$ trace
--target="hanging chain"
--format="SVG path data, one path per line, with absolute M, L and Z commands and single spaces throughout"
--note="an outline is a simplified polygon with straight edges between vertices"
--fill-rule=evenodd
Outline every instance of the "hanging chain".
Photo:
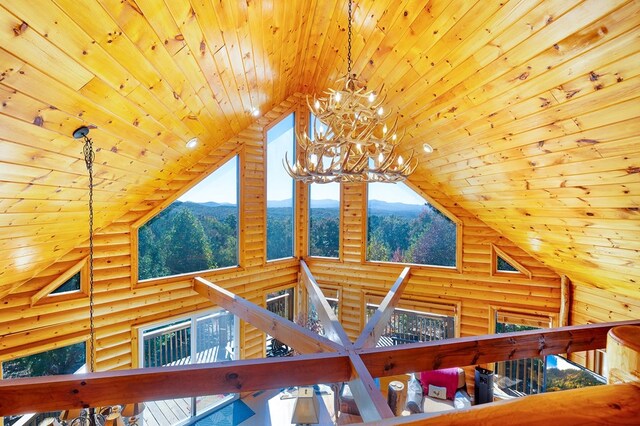
M 348 52 L 347 56 L 348 64 L 348 72 L 347 74 L 350 79 L 351 76 L 351 72 L 352 60 L 351 55 L 352 33 L 352 0 L 349 0 L 348 5 Z
M 89 284 L 90 328 L 90 372 L 95 372 L 95 338 L 94 315 L 94 252 L 93 229 L 94 216 L 93 207 L 93 164 L 95 154 L 92 145 L 92 141 L 86 134 L 84 137 L 85 144 L 83 148 L 83 152 L 87 169 L 89 173 Z

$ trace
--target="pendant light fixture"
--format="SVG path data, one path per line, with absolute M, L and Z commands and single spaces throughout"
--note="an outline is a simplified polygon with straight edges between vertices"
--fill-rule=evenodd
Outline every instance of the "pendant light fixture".
M 398 134 L 396 117 L 390 126 L 386 123 L 391 114 L 383 106 L 385 98 L 380 96 L 380 91 L 367 91 L 366 87 L 351 72 L 352 61 L 351 54 L 352 24 L 352 0 L 348 1 L 348 26 L 347 71 L 346 76 L 338 80 L 338 89 L 328 89 L 324 97 L 313 97 L 312 101 L 307 97 L 308 108 L 315 118 L 310 128 L 297 133 L 299 150 L 291 165 L 285 153 L 283 164 L 289 175 L 295 179 L 307 183 L 352 182 L 396 182 L 405 180 L 415 169 L 417 162 L 412 152 L 407 159 L 397 153 L 402 135 Z
M 120 405 L 116 405 L 97 408 L 93 407 L 82 409 L 73 409 L 62 411 L 59 418 L 49 417 L 40 422 L 40 426 L 52 425 L 57 426 L 124 426 L 122 415 L 123 410 L 131 414 L 129 425 L 137 425 L 138 416 L 144 408 L 144 404 L 131 404 L 131 408 Z M 94 312 L 94 229 L 93 168 L 95 157 L 92 139 L 88 137 L 89 127 L 84 126 L 77 129 L 73 132 L 74 139 L 83 139 L 83 155 L 89 178 L 89 183 L 88 187 L 89 193 L 88 207 L 89 213 L 88 219 L 89 225 L 89 316 L 90 323 L 89 352 L 90 356 L 89 369 L 91 373 L 95 372 L 95 335 Z

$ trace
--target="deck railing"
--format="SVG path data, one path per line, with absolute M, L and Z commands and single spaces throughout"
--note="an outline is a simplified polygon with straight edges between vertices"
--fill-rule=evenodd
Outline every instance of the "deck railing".
M 191 323 L 189 321 L 166 327 L 144 334 L 144 363 L 144 367 L 156 367 L 160 366 L 171 365 L 182 359 L 188 359 L 191 355 Z
M 293 313 L 291 309 L 290 295 L 289 292 L 269 298 L 266 302 L 266 309 L 284 318 L 293 319 Z
M 385 328 L 382 337 L 378 343 L 379 346 L 387 346 L 400 344 L 441 340 L 455 337 L 454 318 L 446 316 L 396 308 L 393 313 L 389 322 Z M 376 310 L 377 306 L 367 305 L 367 314 L 369 318 Z

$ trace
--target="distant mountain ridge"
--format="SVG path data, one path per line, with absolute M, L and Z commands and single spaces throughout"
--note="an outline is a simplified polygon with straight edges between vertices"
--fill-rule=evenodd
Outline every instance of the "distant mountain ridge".
M 369 211 L 373 214 L 382 214 L 418 215 L 425 207 L 425 205 L 419 205 L 402 203 L 390 202 L 379 200 L 370 200 L 368 204 Z M 331 199 L 323 199 L 319 200 L 311 200 L 310 204 L 311 208 L 334 209 L 339 209 L 339 201 Z M 215 208 L 219 207 L 228 208 L 237 206 L 231 203 L 220 203 L 211 201 L 202 203 L 197 203 L 188 201 L 183 204 L 195 207 L 204 207 Z M 292 199 L 286 199 L 284 200 L 275 200 L 267 202 L 267 208 L 291 208 L 292 204 Z

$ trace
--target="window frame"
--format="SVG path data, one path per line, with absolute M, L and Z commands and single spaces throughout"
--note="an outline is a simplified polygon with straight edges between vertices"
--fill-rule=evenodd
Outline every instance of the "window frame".
M 58 303 L 64 301 L 81 299 L 89 297 L 89 257 L 85 256 L 60 275 L 47 285 L 40 290 L 30 298 L 30 303 L 31 307 L 38 305 L 53 303 Z M 78 273 L 80 274 L 80 288 L 77 290 L 54 294 L 51 293 L 57 289 Z
M 364 218 L 362 227 L 361 250 L 361 263 L 376 266 L 386 266 L 390 265 L 407 266 L 414 268 L 429 270 L 448 270 L 462 273 L 463 241 L 463 221 L 444 206 L 427 194 L 417 186 L 406 180 L 403 183 L 426 201 L 435 209 L 452 221 L 456 227 L 456 243 L 455 266 L 450 266 L 430 265 L 411 263 L 405 263 L 386 261 L 379 261 L 367 260 L 368 236 L 369 202 L 369 184 L 364 184 L 364 193 L 363 204 Z
M 229 272 L 243 270 L 245 265 L 244 248 L 244 196 L 242 179 L 244 175 L 245 157 L 244 145 L 240 145 L 232 149 L 221 159 L 176 192 L 149 211 L 130 225 L 130 251 L 131 255 L 130 284 L 131 289 L 152 286 L 160 282 L 173 282 L 196 277 L 205 274 L 210 277 Z M 145 224 L 164 210 L 184 194 L 200 183 L 237 155 L 237 176 L 238 232 L 237 236 L 238 252 L 238 264 L 234 266 L 223 267 L 212 269 L 140 280 L 138 275 L 139 261 L 139 229 Z
M 159 368 L 157 367 L 147 367 L 141 366 L 141 359 L 144 355 L 144 332 L 151 329 L 170 323 L 189 320 L 190 322 L 190 327 L 197 327 L 197 318 L 202 317 L 220 312 L 225 311 L 234 316 L 234 361 L 242 359 L 241 342 L 241 324 L 242 320 L 236 315 L 220 306 L 197 310 L 183 314 L 171 316 L 155 320 L 132 326 L 130 331 L 131 339 L 131 363 L 133 369 L 143 368 Z M 195 416 L 193 410 L 188 418 L 179 422 L 180 425 L 189 424 L 196 419 L 201 418 L 209 414 L 215 409 L 240 398 L 240 393 L 233 393 L 231 397 L 220 404 L 206 409 L 201 413 L 197 413 L 195 397 L 191 399 L 191 410 L 196 409 Z M 197 341 L 191 341 L 191 349 L 197 347 Z M 198 365 L 193 362 L 188 365 Z
M 268 169 L 267 162 L 268 140 L 268 132 L 274 127 L 289 116 L 293 114 L 293 129 L 294 135 L 293 146 L 294 152 L 290 161 L 295 161 L 298 151 L 298 138 L 297 136 L 300 125 L 299 119 L 300 115 L 297 108 L 293 107 L 287 109 L 269 122 L 269 124 L 263 127 L 263 135 L 262 139 L 263 143 L 263 172 L 264 178 L 263 186 L 264 190 L 263 221 L 264 232 L 263 261 L 263 266 L 281 263 L 287 263 L 293 260 L 298 260 L 300 256 L 300 250 L 298 238 L 300 237 L 301 221 L 300 217 L 302 209 L 299 203 L 300 199 L 300 187 L 301 183 L 292 178 L 292 209 L 293 213 L 292 224 L 293 228 L 292 243 L 292 256 L 268 260 L 267 248 L 268 244 L 267 221 L 267 202 L 268 204 L 267 193 Z
M 491 243 L 491 251 L 490 274 L 491 276 L 502 277 L 525 277 L 532 280 L 532 275 L 531 271 L 495 244 Z M 517 270 L 515 271 L 498 270 L 498 257 L 501 258 Z

